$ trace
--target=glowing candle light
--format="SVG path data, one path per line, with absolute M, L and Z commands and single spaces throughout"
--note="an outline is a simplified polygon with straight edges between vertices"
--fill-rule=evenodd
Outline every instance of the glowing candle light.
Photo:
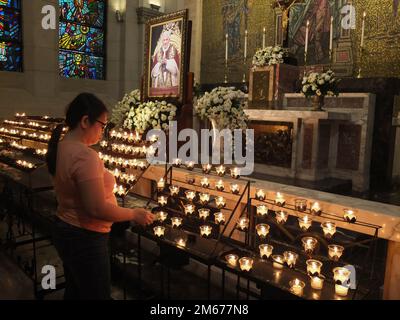
M 318 290 L 322 290 L 325 278 L 323 275 L 319 275 L 319 276 L 310 277 L 311 279 L 311 285 L 312 289 Z
M 210 195 L 207 193 L 200 193 L 200 202 L 202 205 L 206 205 L 210 200 Z
M 254 261 L 252 258 L 246 257 L 242 257 L 239 261 L 240 268 L 242 271 L 246 271 L 248 272 L 252 269 Z
M 204 225 L 200 226 L 200 232 L 201 236 L 206 237 L 207 237 L 211 234 L 212 230 L 212 227 L 207 225 Z
M 299 217 L 298 219 L 299 227 L 304 231 L 306 231 L 311 227 L 312 223 L 312 219 L 310 219 L 308 215 L 303 216 L 305 217 Z
M 158 204 L 161 206 L 165 206 L 167 204 L 168 200 L 168 198 L 164 196 L 159 196 L 158 199 Z
M 200 218 L 205 220 L 206 219 L 208 218 L 210 214 L 210 210 L 208 209 L 199 209 L 198 212 L 199 212 L 199 216 Z
M 160 211 L 161 212 L 157 212 L 156 217 L 157 220 L 161 222 L 163 222 L 167 219 L 168 215 L 166 212 Z
M 235 179 L 239 179 L 240 177 L 240 169 L 238 168 L 235 168 L 231 169 L 231 177 Z
M 312 259 L 310 259 L 306 261 L 308 275 L 313 277 L 318 276 L 321 274 L 322 262 Z
M 285 206 L 285 199 L 281 193 L 279 192 L 278 192 L 275 199 L 275 204 L 282 207 Z
M 344 209 L 344 218 L 347 222 L 351 223 L 355 223 L 357 219 L 356 215 L 356 211 L 351 209 Z
M 193 201 L 195 198 L 196 197 L 196 193 L 193 191 L 186 191 L 185 194 L 188 201 Z
M 184 207 L 184 211 L 186 215 L 190 215 L 194 213 L 195 209 L 195 207 L 191 204 L 186 205 Z
M 208 174 L 210 173 L 212 169 L 212 165 L 210 164 L 206 164 L 202 165 L 202 167 L 203 173 Z
M 285 259 L 286 264 L 291 268 L 294 268 L 296 264 L 298 258 L 298 254 L 295 253 L 290 251 L 285 251 L 283 255 Z
M 157 226 L 153 228 L 154 232 L 154 234 L 158 237 L 160 237 L 164 236 L 165 231 L 165 227 L 161 226 Z
M 257 214 L 257 215 L 264 216 L 268 215 L 268 207 L 265 205 L 259 205 L 256 210 Z
M 317 239 L 316 239 L 312 237 L 305 237 L 301 239 L 303 240 L 302 241 L 303 247 L 306 253 L 310 255 L 311 254 L 313 253 L 318 243 Z
M 200 183 L 203 188 L 208 188 L 210 186 L 209 179 L 206 177 L 205 177 L 201 179 Z
M 239 257 L 237 255 L 233 254 L 229 254 L 225 256 L 225 258 L 228 263 L 231 267 L 236 267 L 237 265 L 237 261 L 238 263 Z
M 273 251 L 273 246 L 268 244 L 261 244 L 260 246 L 259 244 L 260 256 L 263 260 L 264 257 L 268 258 L 272 255 Z
M 179 194 L 179 190 L 180 190 L 179 186 L 171 186 L 169 187 L 171 196 L 177 196 Z
M 264 26 L 263 31 L 263 35 L 262 46 L 263 50 L 265 48 L 266 40 L 266 29 Z
M 264 238 L 269 234 L 270 226 L 266 224 L 259 224 L 256 226 L 256 230 L 259 237 Z
M 273 267 L 277 269 L 283 269 L 284 259 L 285 258 L 281 255 L 273 255 L 272 258 L 274 262 L 273 263 Z
M 220 209 L 221 209 L 225 207 L 226 206 L 226 202 L 224 198 L 225 197 L 220 197 L 222 196 L 218 197 L 215 200 L 216 204 L 219 210 Z
M 225 187 L 224 188 L 224 184 L 222 180 L 219 180 L 216 184 L 215 186 L 216 190 L 220 191 L 224 191 Z
M 231 192 L 234 194 L 239 194 L 240 192 L 240 188 L 238 184 L 231 184 L 230 187 Z
M 347 296 L 349 288 L 348 285 L 349 278 L 350 280 L 351 271 L 346 268 L 342 267 L 338 267 L 333 269 L 335 283 L 335 291 L 337 295 L 342 296 Z
M 328 221 L 321 224 L 321 226 L 323 230 L 324 234 L 326 238 L 331 239 L 336 232 L 336 227 L 335 223 L 331 222 Z
M 222 177 L 223 176 L 225 175 L 225 170 L 226 170 L 224 166 L 223 165 L 219 165 L 221 166 L 216 167 L 216 171 L 217 175 Z
M 256 199 L 261 201 L 265 200 L 266 196 L 265 193 L 263 189 L 258 189 L 256 193 Z
M 286 222 L 288 218 L 288 213 L 284 211 L 280 211 L 276 212 L 276 219 L 278 223 L 282 224 L 286 223 Z
M 178 238 L 177 240 L 176 238 L 176 242 L 179 247 L 186 247 L 186 241 L 187 243 L 186 239 L 182 238 Z
M 296 199 L 295 202 L 295 209 L 300 212 L 305 212 L 307 209 L 307 200 L 305 199 Z
M 314 202 L 311 207 L 311 214 L 316 216 L 320 216 L 322 212 L 322 210 L 320 204 L 318 202 Z
M 171 219 L 172 227 L 173 227 L 177 228 L 181 226 L 182 224 L 183 219 L 179 217 L 174 217 L 172 218 Z
M 159 191 L 162 191 L 165 187 L 165 182 L 163 178 L 161 178 L 157 183 L 157 187 Z
M 249 219 L 246 217 L 241 217 L 238 222 L 238 228 L 243 231 L 247 230 L 249 226 Z
M 339 245 L 328 245 L 328 255 L 330 259 L 334 261 L 338 261 L 343 254 L 344 250 L 344 247 Z
M 182 160 L 178 158 L 177 158 L 173 160 L 173 165 L 176 167 L 180 167 L 182 164 Z
M 215 223 L 220 224 L 224 223 L 226 218 L 225 219 L 225 215 L 221 212 L 218 212 L 214 213 L 214 215 Z
M 190 161 L 186 162 L 186 169 L 191 171 L 192 170 L 194 169 L 194 163 L 193 161 Z
M 303 291 L 305 286 L 305 283 L 297 278 L 289 282 L 290 288 L 291 286 L 290 290 L 294 295 L 301 296 L 303 295 Z

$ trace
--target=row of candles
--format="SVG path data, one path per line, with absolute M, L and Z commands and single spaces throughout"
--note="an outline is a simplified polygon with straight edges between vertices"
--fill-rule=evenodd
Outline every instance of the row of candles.
M 214 215 L 214 219 L 216 224 L 221 224 L 225 222 L 226 218 L 224 213 L 220 212 L 215 212 Z M 206 220 L 210 215 L 210 210 L 205 208 L 200 208 L 202 209 L 198 209 L 198 214 L 200 219 Z M 156 215 L 156 220 L 163 223 L 168 217 L 168 213 L 167 213 L 163 211 L 159 211 Z M 193 205 L 189 204 L 184 207 L 184 211 L 186 215 L 192 215 L 195 213 L 196 209 Z M 182 222 L 182 218 L 172 217 L 174 218 L 171 218 L 172 227 L 180 227 Z
M 119 157 L 115 157 L 99 152 L 99 156 L 101 160 L 103 160 L 105 164 L 118 165 L 122 167 L 123 168 L 138 168 L 142 170 L 146 169 L 147 165 L 147 163 L 148 162 L 135 159 L 126 159 Z
M 118 196 L 122 197 L 126 195 L 128 191 L 128 187 L 127 189 L 126 187 L 121 185 L 115 184 L 113 189 L 113 193 L 117 196 Z
M 42 134 L 38 135 L 37 133 L 28 133 L 25 131 L 20 132 L 19 130 L 14 129 L 10 129 L 2 127 L 0 129 L 0 133 L 9 135 L 14 136 L 16 136 L 24 138 L 29 138 L 46 142 L 50 140 L 51 136 L 47 134 Z
M 111 144 L 111 149 L 113 152 L 117 152 L 131 155 L 136 156 L 144 156 L 148 155 L 153 157 L 156 152 L 156 148 L 152 146 L 147 147 L 145 146 L 138 147 L 122 144 L 118 144 L 115 143 Z M 100 145 L 103 149 L 107 147 L 108 146 L 108 142 L 106 141 L 102 141 L 101 140 Z
M 216 181 L 214 186 L 217 191 L 224 191 L 225 189 L 224 181 L 220 180 Z M 239 194 L 240 192 L 240 187 L 239 185 L 235 183 L 231 183 L 230 186 L 230 191 L 234 194 Z M 203 177 L 200 182 L 201 187 L 206 188 L 210 188 L 210 181 L 207 177 Z M 157 183 L 157 187 L 159 191 L 161 191 L 165 189 L 165 185 L 166 185 L 164 178 L 161 178 Z M 170 186 L 170 191 L 172 196 L 177 196 L 179 192 L 179 187 L 177 186 Z M 186 178 L 191 179 L 192 177 L 193 176 L 189 176 Z M 191 183 L 192 184 L 195 182 Z
M 127 142 L 133 142 L 138 143 L 142 141 L 142 137 L 137 131 L 135 134 L 126 132 L 119 132 L 114 130 L 110 132 L 110 138 L 120 140 Z M 150 137 L 149 141 L 153 143 L 158 141 L 158 136 L 156 135 L 154 135 Z
M 193 161 L 187 161 L 183 166 L 182 160 L 178 158 L 177 158 L 172 161 L 173 166 L 178 167 L 184 167 L 189 170 L 193 170 L 195 166 L 195 162 Z M 215 167 L 215 172 L 221 177 L 225 175 L 227 171 L 227 169 L 224 165 L 220 165 Z M 231 177 L 235 179 L 239 179 L 240 177 L 240 168 L 236 167 L 230 169 L 230 173 Z M 213 166 L 210 164 L 204 164 L 203 163 L 202 168 L 203 173 L 208 174 L 212 172 Z
M 218 209 L 220 209 L 225 208 L 226 204 L 226 200 L 223 196 L 219 196 L 215 198 L 215 203 Z M 206 193 L 200 193 L 199 196 L 199 200 L 202 205 L 207 205 L 210 201 L 210 195 Z M 162 207 L 166 206 L 168 202 L 168 196 L 167 196 L 161 195 L 163 196 L 158 196 L 158 204 Z M 192 191 L 187 191 L 185 192 L 186 196 L 186 199 L 191 202 L 195 201 L 196 196 L 196 192 Z
M 14 141 L 10 143 L 10 147 L 15 149 L 24 151 L 25 150 L 29 149 L 28 147 L 18 143 L 15 141 Z M 45 149 L 35 149 L 35 154 L 42 156 L 46 155 L 47 153 L 47 149 L 43 148 Z
M 9 120 L 4 120 L 4 123 L 11 125 L 20 126 L 24 126 L 39 129 L 44 130 L 48 130 L 49 128 L 49 126 L 45 125 L 41 125 L 40 123 L 32 121 L 28 122 L 17 121 Z
M 109 170 L 113 175 L 116 179 L 124 183 L 128 184 L 132 184 L 136 182 L 137 180 L 137 176 L 132 174 L 124 173 L 117 169 L 113 170 Z

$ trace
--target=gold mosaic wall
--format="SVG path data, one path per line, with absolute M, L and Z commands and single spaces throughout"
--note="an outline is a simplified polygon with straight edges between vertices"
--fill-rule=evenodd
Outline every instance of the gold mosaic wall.
M 229 82 L 242 82 L 244 71 L 250 67 L 252 56 L 257 48 L 262 46 L 262 31 L 265 26 L 267 30 L 266 37 L 266 45 L 273 45 L 275 40 L 275 32 L 274 11 L 271 6 L 272 0 L 203 0 L 203 27 L 201 75 L 202 83 L 222 83 L 224 78 L 225 41 L 224 20 L 229 22 L 236 26 L 236 34 L 240 34 L 236 38 L 234 48 L 230 48 L 229 77 Z M 352 0 L 356 10 L 357 28 L 351 32 L 354 62 L 354 74 L 355 76 L 361 63 L 363 77 L 400 77 L 400 7 L 395 18 L 393 4 L 395 0 Z M 362 11 L 367 11 L 365 35 L 365 49 L 362 61 L 360 59 L 358 50 L 361 36 Z M 244 48 L 244 32 L 246 25 L 249 33 L 247 66 L 245 67 L 243 62 Z

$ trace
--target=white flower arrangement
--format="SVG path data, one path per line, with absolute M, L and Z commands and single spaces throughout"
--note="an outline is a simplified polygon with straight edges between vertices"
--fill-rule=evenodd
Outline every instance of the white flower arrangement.
M 278 45 L 278 46 L 271 47 L 273 46 L 266 47 L 262 49 L 257 50 L 257 51 L 253 57 L 253 61 L 252 62 L 253 66 L 258 67 L 262 67 L 280 64 L 284 62 L 284 58 L 288 56 L 288 50 Z
M 248 118 L 244 111 L 246 94 L 239 90 L 233 90 L 236 88 L 230 87 L 216 87 L 211 92 L 207 92 L 200 98 L 199 98 L 195 107 L 195 111 L 203 121 L 206 118 L 210 120 L 215 120 L 221 128 L 236 129 L 247 129 L 247 122 Z
M 129 111 L 140 103 L 140 90 L 136 89 L 129 93 L 124 96 L 122 100 L 117 103 L 112 110 L 111 115 L 110 121 L 115 124 L 116 128 L 121 128 L 123 125 Z
M 302 85 L 302 89 L 301 91 L 303 95 L 307 97 L 316 96 L 338 96 L 339 92 L 337 84 L 338 84 L 340 80 L 336 78 L 333 71 L 330 70 L 324 73 L 319 73 L 313 72 L 303 78 Z
M 141 103 L 136 107 L 132 107 L 128 113 L 123 126 L 127 129 L 136 131 L 143 134 L 146 130 L 155 129 L 160 129 L 166 131 L 169 129 L 169 122 L 174 120 L 176 116 L 177 107 L 174 105 L 165 101 L 149 101 Z

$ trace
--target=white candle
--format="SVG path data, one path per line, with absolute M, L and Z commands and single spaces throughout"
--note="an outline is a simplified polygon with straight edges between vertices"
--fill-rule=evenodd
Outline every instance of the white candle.
M 312 289 L 318 290 L 322 290 L 324 282 L 324 276 L 320 275 L 320 276 L 311 277 L 311 285 Z
M 227 65 L 228 61 L 228 34 L 226 34 L 225 37 L 225 43 L 226 41 L 225 50 L 225 62 Z
M 273 246 L 271 245 L 265 244 L 261 244 L 260 246 L 259 244 L 260 256 L 261 258 L 265 258 L 263 257 L 269 258 L 272 254 L 273 250 Z
M 331 16 L 330 25 L 330 35 L 329 50 L 332 51 L 333 47 L 333 16 Z
M 343 254 L 344 250 L 344 247 L 339 245 L 328 245 L 328 250 L 329 248 L 328 254 L 330 259 L 334 261 L 338 261 Z
M 178 238 L 176 241 L 177 245 L 181 247 L 186 247 L 186 240 L 182 238 Z
M 290 251 L 285 251 L 283 255 L 284 255 L 285 261 L 290 268 L 294 268 L 296 264 L 298 258 L 298 254 L 295 253 Z
M 277 269 L 283 269 L 284 257 L 281 255 L 273 255 L 272 258 L 274 262 L 273 263 L 273 267 Z
M 265 194 L 264 190 L 263 189 L 259 189 L 256 193 L 256 199 L 261 200 L 261 201 L 265 200 L 266 195 Z
M 156 226 L 158 227 L 154 227 L 154 233 L 156 236 L 161 237 L 163 236 L 165 231 L 165 227 L 161 226 Z
M 248 32 L 249 31 L 245 30 L 245 35 L 244 50 L 244 59 L 248 58 L 247 57 L 247 48 L 248 36 Z
M 263 31 L 263 37 L 262 48 L 264 49 L 265 48 L 266 40 L 266 29 L 264 26 Z
M 235 267 L 236 267 L 237 263 L 237 262 L 239 258 L 237 255 L 233 254 L 228 254 L 230 255 L 225 256 L 225 258 L 230 266 Z
M 305 286 L 305 283 L 302 281 L 298 279 L 296 279 L 291 281 L 290 281 L 289 285 L 291 286 L 291 289 L 290 289 L 292 293 L 298 296 L 302 296 L 303 294 L 303 290 Z
M 307 269 L 307 273 L 311 276 L 316 277 L 314 276 L 318 276 L 321 274 L 322 262 L 312 259 L 310 259 L 306 261 Z
M 200 209 L 198 210 L 199 214 L 199 217 L 205 220 L 210 214 L 210 210 L 208 209 Z
M 363 12 L 362 25 L 361 41 L 361 48 L 363 48 L 364 44 L 365 27 L 365 23 L 366 13 L 365 11 Z
M 351 209 L 344 209 L 344 218 L 347 222 L 351 223 L 355 223 L 357 219 L 356 215 L 356 211 Z
M 331 222 L 328 221 L 321 224 L 321 226 L 323 230 L 325 237 L 329 239 L 333 237 L 333 236 L 336 232 L 336 227 L 335 223 Z
M 241 217 L 239 220 L 238 225 L 239 229 L 243 231 L 247 229 L 248 229 L 249 225 L 249 219 L 246 217 Z
M 334 277 L 335 283 L 336 281 L 335 290 L 337 295 L 342 296 L 347 296 L 348 290 L 347 281 L 349 280 L 351 273 L 351 271 L 346 268 L 342 267 L 338 267 L 333 269 Z
M 213 227 L 206 225 L 202 225 L 204 226 L 200 226 L 200 232 L 203 237 L 207 237 L 211 234 L 212 228 Z
M 162 178 L 158 181 L 157 186 L 157 188 L 160 190 L 164 189 L 165 185 L 165 182 L 163 178 Z
M 256 229 L 258 236 L 264 238 L 268 235 L 270 228 L 270 226 L 266 224 L 258 224 L 256 227 Z
M 209 183 L 209 179 L 207 177 L 203 177 L 205 178 L 202 178 L 200 183 L 202 187 L 207 188 L 208 188 L 210 184 Z
M 218 224 L 225 222 L 225 217 L 224 213 L 220 212 L 216 212 L 218 213 L 214 213 L 215 222 Z
M 254 261 L 252 258 L 246 257 L 241 257 L 243 258 L 239 259 L 240 269 L 243 271 L 250 271 L 252 268 Z
M 310 23 L 308 19 L 307 21 L 306 28 L 305 43 L 305 54 L 307 54 L 308 50 L 308 45 L 309 29 L 309 25 Z
M 179 217 L 173 217 L 172 219 L 171 217 L 172 227 L 176 227 L 176 228 L 182 225 L 182 221 L 183 219 Z
M 157 213 L 156 216 L 157 220 L 161 222 L 163 222 L 167 219 L 168 215 L 166 212 L 161 211 Z
M 308 215 L 304 215 L 306 216 L 300 218 L 299 216 L 298 220 L 300 228 L 304 231 L 306 231 L 310 228 L 312 224 L 312 220 L 310 219 Z
M 207 193 L 201 193 L 199 197 L 200 197 L 200 203 L 204 205 L 205 205 L 209 202 L 210 198 L 210 195 Z
M 179 186 L 170 186 L 170 190 L 171 196 L 177 196 L 179 194 L 179 190 L 180 190 Z

